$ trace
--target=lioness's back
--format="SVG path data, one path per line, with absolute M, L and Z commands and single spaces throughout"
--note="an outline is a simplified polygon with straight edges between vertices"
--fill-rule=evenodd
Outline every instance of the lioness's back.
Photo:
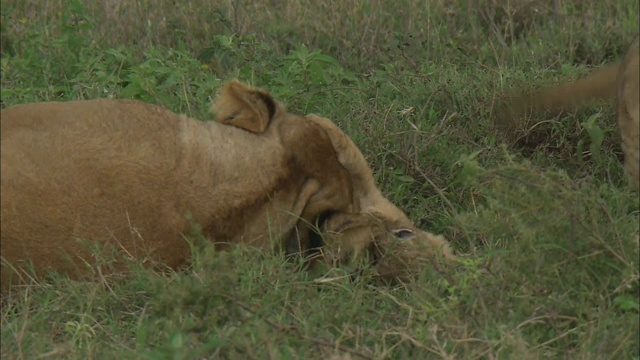
M 169 221 L 164 224 L 154 223 L 154 214 L 146 214 L 148 206 L 139 204 L 141 197 L 160 213 L 170 211 L 162 202 L 177 190 L 176 177 L 166 176 L 176 169 L 179 153 L 176 138 L 180 121 L 179 116 L 155 106 L 128 101 L 97 100 L 66 103 L 42 103 L 16 106 L 2 111 L 2 158 L 1 162 L 2 252 L 4 258 L 17 258 L 26 257 L 45 266 L 61 251 L 88 259 L 91 255 L 79 240 L 106 240 L 111 233 L 113 242 L 121 242 L 125 233 L 134 238 L 136 229 L 126 229 L 127 220 L 143 226 L 145 222 L 156 228 L 153 234 L 166 236 L 185 226 L 176 226 Z M 178 222 L 185 221 L 176 214 L 164 214 L 164 218 Z M 89 233 L 100 239 L 88 239 Z M 124 217 L 115 222 L 113 216 Z M 171 249 L 180 253 L 186 249 Z M 68 268 L 71 273 L 73 264 L 69 263 Z M 102 235 L 94 235 L 99 228 Z M 134 219 L 123 219 L 130 214 Z
M 95 162 L 96 156 L 105 161 L 118 162 L 117 158 L 125 154 L 131 159 L 139 159 L 140 165 L 157 166 L 159 161 L 164 166 L 175 166 L 176 138 L 181 122 L 180 116 L 156 106 L 127 100 L 94 100 L 63 103 L 52 102 L 18 105 L 2 111 L 1 122 L 2 147 L 8 151 L 2 158 L 3 163 L 15 161 L 21 162 L 6 170 L 19 169 L 24 172 L 24 166 L 37 165 L 40 171 L 50 171 L 54 173 L 64 173 L 67 165 L 76 170 L 83 167 L 85 161 Z
M 188 243 L 180 240 L 193 224 L 186 217 L 191 213 L 193 222 L 198 224 L 217 223 L 215 235 L 222 239 L 233 237 L 244 224 L 240 223 L 225 223 L 222 219 L 230 215 L 218 209 L 231 207 L 249 218 L 254 208 L 261 205 L 268 189 L 282 182 L 277 179 L 287 175 L 279 171 L 285 158 L 279 145 L 232 127 L 194 120 L 154 105 L 122 100 L 94 100 L 63 103 L 45 103 L 18 105 L 1 112 L 1 160 L 2 258 L 7 259 L 28 259 L 41 269 L 50 268 L 73 274 L 82 263 L 81 258 L 91 262 L 92 254 L 82 241 L 124 248 L 134 256 L 141 257 L 151 241 L 155 259 L 171 267 L 179 266 L 188 256 Z M 251 147 L 261 156 L 252 160 L 274 170 L 258 178 L 246 176 L 253 164 L 243 160 Z M 60 264 L 61 254 L 74 254 L 75 261 Z M 4 286 L 7 271 L 2 270 Z

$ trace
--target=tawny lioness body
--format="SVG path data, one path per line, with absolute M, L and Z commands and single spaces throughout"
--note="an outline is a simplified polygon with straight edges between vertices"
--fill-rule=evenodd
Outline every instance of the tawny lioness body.
M 97 243 L 102 249 L 117 248 L 129 256 L 176 268 L 189 261 L 190 249 L 184 235 L 198 225 L 204 236 L 223 248 L 230 243 L 243 243 L 266 248 L 275 245 L 289 250 L 304 251 L 310 246 L 311 226 L 322 218 L 326 244 L 342 260 L 364 253 L 383 254 L 379 246 L 411 253 L 404 248 L 419 249 L 436 246 L 424 253 L 440 251 L 448 258 L 454 258 L 444 238 L 418 231 L 402 211 L 386 200 L 375 186 L 369 167 L 354 143 L 327 119 L 291 115 L 267 93 L 236 82 L 230 82 L 216 98 L 217 122 L 203 122 L 173 113 L 158 106 L 127 100 L 101 100 L 17 105 L 1 112 L 1 205 L 2 289 L 10 282 L 26 281 L 31 275 L 31 264 L 37 275 L 53 270 L 75 276 L 86 274 L 90 265 L 95 264 L 92 244 Z M 412 263 L 404 261 L 406 256 L 380 262 L 387 274 L 405 273 Z M 360 219 L 357 226 L 366 229 L 361 237 L 343 237 L 353 219 Z M 399 248 L 390 238 L 405 240 Z
M 527 91 L 522 94 L 510 98 L 501 114 L 502 124 L 511 124 L 514 118 L 528 110 L 565 110 L 570 109 L 590 100 L 616 97 L 617 122 L 621 137 L 622 147 L 625 157 L 624 168 L 636 186 L 640 186 L 640 110 L 639 106 L 640 96 L 640 57 L 639 38 L 635 38 L 623 59 L 619 63 L 607 65 L 579 80 L 542 89 L 535 92 Z

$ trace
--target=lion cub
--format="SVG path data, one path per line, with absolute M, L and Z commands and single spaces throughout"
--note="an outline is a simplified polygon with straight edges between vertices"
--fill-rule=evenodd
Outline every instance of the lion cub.
M 636 187 L 640 186 L 640 140 L 639 136 L 640 126 L 639 90 L 640 86 L 639 61 L 640 50 L 639 45 L 639 38 L 636 38 L 620 63 L 605 66 L 595 71 L 586 77 L 573 82 L 556 85 L 536 92 L 528 92 L 509 98 L 500 113 L 501 126 L 512 127 L 514 118 L 529 110 L 564 110 L 569 109 L 589 100 L 616 97 L 617 113 L 617 120 L 622 142 L 622 147 L 625 157 L 624 167 Z

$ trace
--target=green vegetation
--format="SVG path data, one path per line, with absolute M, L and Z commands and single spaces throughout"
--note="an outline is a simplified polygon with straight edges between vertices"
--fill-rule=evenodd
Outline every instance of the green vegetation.
M 66 1 L 2 0 L 1 107 L 25 102 L 101 98 L 134 98 L 207 120 L 210 100 L 224 80 L 238 78 L 268 90 L 293 112 L 321 114 L 334 120 L 354 139 L 370 162 L 383 192 L 425 230 L 447 235 L 464 263 L 445 272 L 429 269 L 414 283 L 402 288 L 373 287 L 366 274 L 351 280 L 345 268 L 312 275 L 276 255 L 243 248 L 219 254 L 206 247 L 195 251 L 196 262 L 188 270 L 163 276 L 140 267 L 125 281 L 74 282 L 61 278 L 22 290 L 2 302 L 2 359 L 70 358 L 75 359 L 294 359 L 408 359 L 640 359 L 638 197 L 623 173 L 613 108 L 608 104 L 593 104 L 568 115 L 539 115 L 543 121 L 523 139 L 503 139 L 493 128 L 493 105 L 499 95 L 523 85 L 540 85 L 585 74 L 593 67 L 618 59 L 638 31 L 638 0 L 586 0 L 316 1 L 308 0 L 154 1 L 150 0 Z

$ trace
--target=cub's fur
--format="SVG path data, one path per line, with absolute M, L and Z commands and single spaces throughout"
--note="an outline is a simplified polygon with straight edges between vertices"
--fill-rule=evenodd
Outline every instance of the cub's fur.
M 323 237 L 327 245 L 323 250 L 324 258 L 331 263 L 342 263 L 356 260 L 364 256 L 372 261 L 379 279 L 387 283 L 409 282 L 419 275 L 425 266 L 434 262 L 443 261 L 450 261 L 455 259 L 446 240 L 441 236 L 417 230 L 411 222 L 389 222 L 390 219 L 370 214 L 355 214 L 337 213 L 328 218 L 321 228 Z
M 514 118 L 529 110 L 537 111 L 542 110 L 568 110 L 590 100 L 616 97 L 618 127 L 621 135 L 623 151 L 625 155 L 624 169 L 630 176 L 636 187 L 640 185 L 640 145 L 639 130 L 640 126 L 639 91 L 640 85 L 639 62 L 639 39 L 636 38 L 620 63 L 605 66 L 595 71 L 583 79 L 546 88 L 536 92 L 527 92 L 510 98 L 500 113 L 499 119 L 502 126 L 509 128 L 513 125 Z

